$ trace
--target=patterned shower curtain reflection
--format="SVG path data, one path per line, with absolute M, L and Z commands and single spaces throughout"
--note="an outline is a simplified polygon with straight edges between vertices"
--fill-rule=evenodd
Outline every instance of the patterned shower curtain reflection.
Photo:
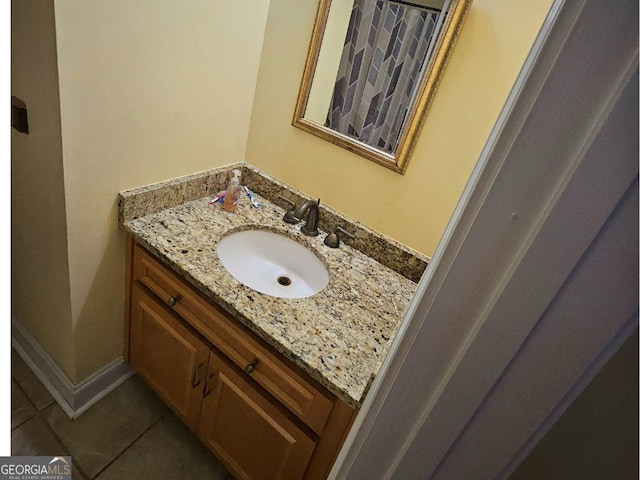
M 421 71 L 440 12 L 384 0 L 355 0 L 326 123 L 331 129 L 355 138 L 371 146 L 391 153 L 395 151 L 400 131 L 413 95 L 414 86 L 419 80 Z

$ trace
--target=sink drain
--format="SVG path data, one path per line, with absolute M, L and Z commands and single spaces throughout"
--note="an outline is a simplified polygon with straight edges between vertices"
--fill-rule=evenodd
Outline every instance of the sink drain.
M 284 286 L 288 286 L 292 283 L 290 278 L 286 276 L 279 276 L 277 280 L 280 285 Z

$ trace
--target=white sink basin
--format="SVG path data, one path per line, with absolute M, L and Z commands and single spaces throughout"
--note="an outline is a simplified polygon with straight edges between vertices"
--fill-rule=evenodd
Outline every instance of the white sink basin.
M 230 234 L 222 238 L 218 244 L 217 253 L 222 263 L 232 276 L 245 285 L 261 293 L 282 298 L 302 298 L 311 296 L 320 291 L 328 284 L 329 279 L 328 270 L 315 254 L 299 243 L 285 236 L 262 230 L 247 230 Z

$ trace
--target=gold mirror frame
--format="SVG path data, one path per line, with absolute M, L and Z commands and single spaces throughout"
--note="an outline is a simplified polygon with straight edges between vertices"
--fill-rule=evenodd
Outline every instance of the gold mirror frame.
M 472 0 L 452 0 L 446 19 L 423 78 L 417 87 L 417 94 L 408 111 L 406 122 L 402 129 L 395 154 L 391 154 L 377 149 L 344 134 L 335 131 L 325 126 L 304 118 L 331 5 L 331 0 L 320 0 L 296 105 L 292 125 L 375 162 L 400 174 L 405 172 L 419 133 L 432 102 L 438 86 L 471 4 Z

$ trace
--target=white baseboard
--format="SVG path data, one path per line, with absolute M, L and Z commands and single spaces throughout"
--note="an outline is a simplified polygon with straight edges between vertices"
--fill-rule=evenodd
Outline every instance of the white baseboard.
M 46 388 L 66 414 L 72 419 L 76 418 L 128 379 L 134 374 L 130 366 L 121 357 L 97 371 L 87 379 L 76 385 L 68 377 L 39 343 L 18 320 L 12 316 L 12 346 Z

